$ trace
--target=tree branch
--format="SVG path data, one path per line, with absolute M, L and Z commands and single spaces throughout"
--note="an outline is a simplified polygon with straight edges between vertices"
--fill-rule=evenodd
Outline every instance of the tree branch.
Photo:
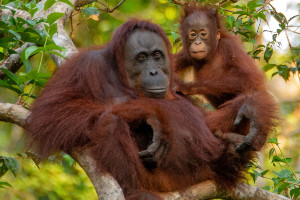
M 178 5 L 183 6 L 189 2 L 187 2 L 179 0 L 172 0 L 171 2 Z
M 99 1 L 97 0 L 77 0 L 75 4 L 74 5 L 75 8 L 83 7 L 83 6 Z
M 229 197 L 234 199 L 255 200 L 289 200 L 289 198 L 269 192 L 259 188 L 245 184 L 239 184 L 237 188 L 231 193 L 225 191 L 217 187 L 215 183 L 211 181 L 206 181 L 190 187 L 184 191 L 180 191 L 160 194 L 164 200 L 207 200 L 213 198 L 220 198 Z M 96 167 L 95 161 L 89 156 L 89 152 L 85 152 L 84 148 L 72 150 L 72 157 L 76 160 L 86 173 L 92 182 L 98 195 L 98 199 L 113 200 L 123 200 L 124 198 L 121 188 L 115 180 L 109 174 L 105 174 L 101 172 Z M 24 126 L 26 120 L 30 113 L 30 111 L 19 105 L 12 104 L 6 103 L 0 103 L 0 121 L 3 121 L 12 123 L 17 124 L 22 127 Z
M 171 2 L 178 5 L 183 6 L 189 3 L 191 1 L 186 1 L 182 0 L 184 1 L 180 0 L 172 0 Z M 225 3 L 227 2 L 225 2 L 221 4 L 220 3 L 216 3 L 216 5 L 220 6 L 219 7 L 223 5 Z M 239 0 L 229 0 L 233 3 L 235 3 Z

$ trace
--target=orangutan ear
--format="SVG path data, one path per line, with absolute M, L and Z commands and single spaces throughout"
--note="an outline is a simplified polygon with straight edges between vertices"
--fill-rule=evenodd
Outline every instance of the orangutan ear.
M 218 31 L 217 34 L 217 40 L 220 40 L 221 36 L 220 31 Z

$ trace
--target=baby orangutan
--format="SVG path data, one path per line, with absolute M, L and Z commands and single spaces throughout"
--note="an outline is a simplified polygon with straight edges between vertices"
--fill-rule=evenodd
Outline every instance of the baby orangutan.
M 220 21 L 216 10 L 209 7 L 203 7 L 192 4 L 184 6 L 184 13 L 180 25 L 181 37 L 183 44 L 183 48 L 175 57 L 176 73 L 179 74 L 183 73 L 188 67 L 192 66 L 194 71 L 194 81 L 191 83 L 186 83 L 179 79 L 179 75 L 175 80 L 177 84 L 176 89 L 186 95 L 203 94 L 216 110 L 207 114 L 206 119 L 209 128 L 214 132 L 218 130 L 222 132 L 235 132 L 246 136 L 241 144 L 236 147 L 236 151 L 240 153 L 254 150 L 259 151 L 265 143 L 268 134 L 271 130 L 276 114 L 276 105 L 272 97 L 267 91 L 263 73 L 257 66 L 254 61 L 243 49 L 242 45 L 236 36 L 231 35 L 225 30 Z

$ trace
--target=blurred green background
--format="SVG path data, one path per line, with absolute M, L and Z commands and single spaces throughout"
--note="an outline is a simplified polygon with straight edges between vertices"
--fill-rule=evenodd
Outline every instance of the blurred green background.
M 8 123 L 0 122 L 0 155 L 10 156 L 16 158 L 20 163 L 20 169 L 16 178 L 10 171 L 2 177 L 1 176 L 0 181 L 9 182 L 14 188 L 0 189 L 0 199 L 11 200 L 30 200 L 37 199 L 41 200 L 78 199 L 87 199 L 92 200 L 97 198 L 94 188 L 88 178 L 78 165 L 71 163 L 62 165 L 60 161 L 49 161 L 39 165 L 40 169 L 35 165 L 33 161 L 17 155 L 24 152 L 23 145 L 23 130 L 17 126 Z M 114 30 L 125 21 L 130 18 L 149 19 L 163 27 L 174 47 L 174 53 L 180 48 L 178 41 L 178 23 L 180 16 L 181 10 L 180 6 L 171 3 L 165 0 L 127 0 L 123 5 L 112 13 L 100 13 L 100 15 L 92 15 L 88 16 L 83 13 L 74 12 L 72 20 L 73 31 L 72 32 L 70 20 L 65 27 L 71 35 L 74 42 L 77 47 L 87 47 L 95 45 L 101 45 L 109 41 Z M 288 81 L 278 76 L 271 77 L 275 70 L 269 70 L 266 74 L 270 86 L 270 90 L 280 104 L 281 112 L 280 126 L 274 131 L 273 136 L 278 137 L 280 147 L 286 157 L 293 159 L 289 165 L 296 171 L 300 171 L 300 159 L 299 155 L 300 143 L 300 86 L 298 73 L 291 75 Z M 277 165 L 274 166 L 268 156 L 269 151 L 273 146 L 280 153 L 280 151 L 275 144 L 267 144 L 262 153 L 260 153 L 258 161 L 263 169 L 268 169 L 278 171 L 283 166 Z M 284 36 L 281 41 L 283 45 L 279 47 L 274 48 L 274 54 L 270 60 L 274 63 L 282 63 L 290 59 L 291 55 Z M 9 90 L 0 87 L 0 102 L 16 103 L 18 96 Z M 286 14 L 288 9 L 296 6 L 296 13 L 299 2 L 289 1 L 274 0 L 274 6 L 277 5 L 277 9 L 287 9 L 282 13 Z M 270 40 L 263 30 L 271 28 L 265 22 L 259 29 L 256 39 L 256 43 L 265 43 Z M 52 73 L 55 69 L 55 64 L 48 58 L 45 63 L 45 67 L 43 70 Z M 259 178 L 256 184 L 261 187 L 268 185 L 271 180 Z M 299 35 L 291 36 L 291 42 L 293 46 L 299 46 Z M 118 0 L 104 1 L 102 2 L 113 7 L 119 2 Z M 247 51 L 252 51 L 254 46 L 251 42 L 244 42 Z M 37 55 L 31 60 L 33 68 L 39 60 L 39 55 Z M 265 66 L 266 62 L 262 60 L 258 62 L 261 67 Z M 253 180 L 249 179 L 249 183 L 253 184 Z M 299 27 L 299 17 L 296 22 Z M 280 2 L 284 4 L 283 8 Z

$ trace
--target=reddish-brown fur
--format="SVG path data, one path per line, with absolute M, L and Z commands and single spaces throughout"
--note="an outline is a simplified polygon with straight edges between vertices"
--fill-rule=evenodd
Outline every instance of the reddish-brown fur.
M 254 121 L 259 133 L 253 144 L 254 150 L 260 150 L 266 140 L 267 135 L 271 130 L 275 118 L 276 108 L 275 103 L 271 95 L 266 91 L 266 85 L 263 72 L 257 66 L 252 58 L 244 51 L 241 43 L 237 37 L 228 33 L 222 25 L 216 11 L 209 7 L 196 6 L 195 4 L 185 6 L 180 28 L 183 44 L 183 48 L 175 57 L 176 73 L 180 73 L 189 66 L 193 66 L 196 80 L 192 83 L 186 83 L 177 79 L 178 87 L 185 95 L 203 94 L 217 110 L 207 113 L 206 120 L 211 131 L 221 130 L 223 132 L 234 132 L 246 135 L 249 130 L 249 123 L 245 119 L 237 128 L 233 125 L 236 117 L 243 104 L 251 108 L 247 114 Z M 219 41 L 213 39 L 212 50 L 208 56 L 202 60 L 197 60 L 192 58 L 189 52 L 187 39 L 188 25 L 183 21 L 190 15 L 197 12 L 206 14 L 209 20 L 209 26 L 208 28 L 211 38 L 216 38 L 218 30 L 221 36 Z
M 124 45 L 127 39 L 134 30 L 146 30 L 155 32 L 163 38 L 168 48 L 168 52 L 170 57 L 170 44 L 162 30 L 159 26 L 145 21 L 131 20 L 117 29 L 111 42 L 105 47 L 98 50 L 94 50 L 81 53 L 71 58 L 59 69 L 48 83 L 41 95 L 37 98 L 33 106 L 32 113 L 26 125 L 30 147 L 36 151 L 41 157 L 45 158 L 51 154 L 61 150 L 68 153 L 77 147 L 84 146 L 97 162 L 99 169 L 109 172 L 120 184 L 124 191 L 126 199 L 160 199 L 154 192 L 170 191 L 184 188 L 195 183 L 210 179 L 215 180 L 222 186 L 234 185 L 241 176 L 241 169 L 239 164 L 233 164 L 233 157 L 224 152 L 225 144 L 214 136 L 205 124 L 202 112 L 186 100 L 169 92 L 167 99 L 151 99 L 141 97 L 135 89 L 128 86 L 125 75 L 122 61 Z M 159 164 L 158 168 L 151 170 L 146 169 L 138 156 L 139 148 L 131 127 L 140 125 L 151 116 L 155 117 L 161 122 L 162 136 L 162 142 L 169 144 L 170 148 L 165 160 L 158 160 Z

